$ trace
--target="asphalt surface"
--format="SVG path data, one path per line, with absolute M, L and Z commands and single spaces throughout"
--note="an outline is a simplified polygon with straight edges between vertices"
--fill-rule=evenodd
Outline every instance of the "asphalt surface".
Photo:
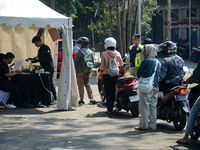
M 165 121 L 157 120 L 157 129 L 154 131 L 146 130 L 138 131 L 133 128 L 139 124 L 139 117 L 133 118 L 130 113 L 123 110 L 112 114 L 106 114 L 106 109 L 102 104 L 94 105 L 90 104 L 86 94 L 85 97 L 85 105 L 79 106 L 78 108 L 74 108 L 70 111 L 61 111 L 56 108 L 55 105 L 47 108 L 28 108 L 6 109 L 0 109 L 0 150 L 53 150 L 86 149 L 105 149 L 112 150 L 116 149 L 119 150 L 158 149 L 171 149 L 175 150 L 182 149 L 190 149 L 195 150 L 200 149 L 200 142 L 190 140 L 190 145 L 180 145 L 175 142 L 184 135 L 184 130 L 180 132 L 175 130 L 172 123 L 168 123 Z M 100 97 L 98 91 L 96 76 L 91 77 L 91 84 L 94 96 L 94 99 L 100 102 Z M 198 65 L 190 61 L 186 61 L 186 65 L 192 70 Z

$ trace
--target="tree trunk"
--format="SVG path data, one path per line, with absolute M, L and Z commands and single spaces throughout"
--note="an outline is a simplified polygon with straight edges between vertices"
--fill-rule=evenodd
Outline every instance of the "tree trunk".
M 119 0 L 117 0 L 117 5 L 116 9 L 117 13 L 117 42 L 118 50 L 121 54 L 122 52 L 122 39 L 121 36 L 122 38 L 121 31 L 121 17 L 120 13 L 121 15 L 120 9 L 120 5 Z
M 125 11 L 126 0 L 123 0 L 122 3 L 122 49 L 123 47 L 121 55 L 124 56 L 124 52 L 126 51 L 126 9 Z

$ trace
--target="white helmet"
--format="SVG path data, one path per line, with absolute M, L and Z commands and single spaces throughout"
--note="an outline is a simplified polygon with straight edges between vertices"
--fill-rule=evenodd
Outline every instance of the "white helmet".
M 108 47 L 116 47 L 116 40 L 112 37 L 107 38 L 104 42 L 104 46 L 106 50 Z

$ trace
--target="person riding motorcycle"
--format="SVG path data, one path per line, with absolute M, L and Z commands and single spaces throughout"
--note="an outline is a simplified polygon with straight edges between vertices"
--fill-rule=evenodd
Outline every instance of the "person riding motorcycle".
M 165 57 L 162 61 L 161 66 L 159 77 L 160 77 L 159 82 L 159 91 L 161 91 L 165 92 L 167 89 L 172 88 L 178 85 L 181 85 L 181 81 L 185 74 L 184 70 L 183 72 L 184 61 L 181 57 L 176 54 L 177 48 L 175 44 L 171 41 L 167 41 L 163 43 L 161 47 L 162 48 L 162 52 Z
M 195 102 L 191 110 L 188 120 L 187 125 L 184 136 L 182 136 L 184 137 L 175 142 L 181 144 L 190 144 L 188 143 L 189 135 L 190 135 L 194 134 L 193 133 L 195 124 L 195 120 L 197 115 L 200 111 L 200 95 Z M 200 61 L 197 66 L 193 72 L 193 73 L 186 81 L 187 85 L 188 84 L 196 83 L 199 79 L 200 81 Z

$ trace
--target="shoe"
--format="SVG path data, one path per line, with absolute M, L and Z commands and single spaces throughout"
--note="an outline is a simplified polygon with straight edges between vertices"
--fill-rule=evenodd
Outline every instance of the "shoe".
M 95 104 L 97 103 L 94 99 L 90 99 L 90 103 Z
M 54 100 L 50 102 L 50 105 L 53 105 L 57 103 L 57 100 Z
M 85 102 L 83 101 L 79 101 L 78 104 L 85 104 Z
M 106 113 L 111 114 L 113 112 L 111 112 L 107 110 Z
M 186 142 L 182 142 L 182 139 L 180 139 L 176 141 L 176 143 L 181 144 L 188 145 L 190 143 Z
M 146 130 L 148 129 L 144 129 L 139 126 L 137 126 L 133 129 L 140 130 Z
M 7 108 L 11 108 L 12 109 L 17 108 L 15 105 L 11 104 L 5 104 L 6 109 Z

